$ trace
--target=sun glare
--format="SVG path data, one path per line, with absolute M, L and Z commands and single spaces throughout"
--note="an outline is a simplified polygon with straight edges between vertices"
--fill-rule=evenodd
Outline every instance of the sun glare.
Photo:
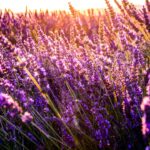
M 71 2 L 73 6 L 77 9 L 82 10 L 90 8 L 104 8 L 106 7 L 105 0 L 4 0 L 0 0 L 0 9 L 3 10 L 6 8 L 6 9 L 10 9 L 14 12 L 22 12 L 26 10 L 26 6 L 29 8 L 27 9 L 33 10 L 37 9 L 38 10 L 47 10 L 45 9 L 52 10 L 67 10 L 68 12 L 68 2 Z M 144 4 L 144 0 L 129 0 L 129 1 L 134 3 L 138 5 L 140 5 Z M 110 0 L 110 3 L 114 6 L 115 6 L 113 1 L 115 0 Z M 117 0 L 120 1 L 122 0 Z

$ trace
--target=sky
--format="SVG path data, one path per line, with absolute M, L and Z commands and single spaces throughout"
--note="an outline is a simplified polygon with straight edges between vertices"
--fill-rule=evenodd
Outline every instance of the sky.
M 106 6 L 105 1 L 103 0 L 0 0 L 0 9 L 4 10 L 5 8 L 10 9 L 15 12 L 24 12 L 26 8 L 26 6 L 31 10 L 40 9 L 45 10 L 43 9 L 56 10 L 60 9 L 63 10 L 68 10 L 68 2 L 71 2 L 73 6 L 77 9 L 81 9 L 81 10 L 89 8 L 105 8 Z M 144 4 L 144 1 L 146 0 L 127 0 L 134 3 L 138 5 L 140 5 Z M 113 0 L 109 0 L 111 3 L 113 6 Z M 122 0 L 117 0 L 120 1 Z

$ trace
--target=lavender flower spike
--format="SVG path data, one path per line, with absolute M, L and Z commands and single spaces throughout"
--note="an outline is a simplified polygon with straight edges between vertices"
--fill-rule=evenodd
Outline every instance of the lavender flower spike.
M 26 111 L 22 116 L 21 118 L 22 122 L 26 123 L 31 122 L 33 118 L 31 114 L 30 113 Z
M 150 97 L 147 96 L 143 98 L 143 101 L 141 105 L 141 108 L 144 113 L 143 117 L 142 118 L 142 132 L 145 137 L 148 137 L 146 136 L 150 135 L 150 116 L 149 118 L 150 114 Z
M 141 105 L 141 108 L 144 113 L 143 117 L 142 118 L 142 132 L 145 137 L 149 136 L 150 134 L 150 74 L 149 69 L 146 76 L 146 92 L 147 96 L 144 97 Z

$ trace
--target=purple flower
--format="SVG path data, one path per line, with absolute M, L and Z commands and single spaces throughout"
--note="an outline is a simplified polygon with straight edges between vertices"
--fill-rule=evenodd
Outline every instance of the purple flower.
M 31 122 L 33 118 L 31 114 L 30 113 L 26 111 L 21 117 L 22 122 L 26 123 Z

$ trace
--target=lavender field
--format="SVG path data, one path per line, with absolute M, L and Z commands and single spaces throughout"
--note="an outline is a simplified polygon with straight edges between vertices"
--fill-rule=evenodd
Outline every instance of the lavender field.
M 107 5 L 107 9 L 103 10 L 90 9 L 83 12 L 77 10 L 69 3 L 70 12 L 62 11 L 51 11 L 32 12 L 28 10 L 24 13 L 14 13 L 10 10 L 0 11 L 0 150 L 145 150 L 150 150 L 150 4 L 149 0 L 145 0 L 145 6 L 137 7 L 128 1 L 124 0 L 120 3 L 116 0 L 114 0 L 118 9 L 117 10 L 112 7 L 109 0 L 105 0 Z

